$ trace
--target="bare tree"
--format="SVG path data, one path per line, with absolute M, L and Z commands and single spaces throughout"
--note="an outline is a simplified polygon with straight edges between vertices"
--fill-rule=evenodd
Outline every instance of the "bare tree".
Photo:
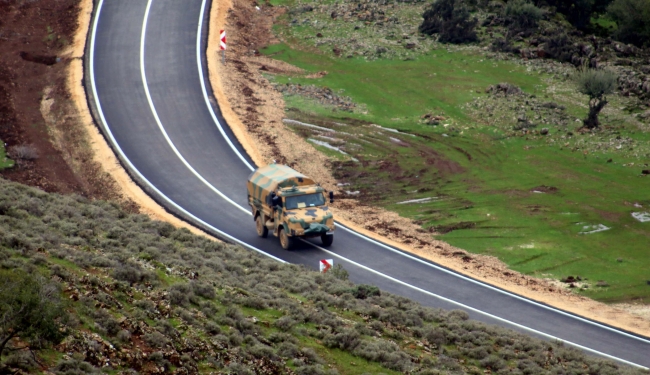
M 589 96 L 589 112 L 587 116 L 583 121 L 583 127 L 590 129 L 598 128 L 599 124 L 598 115 L 608 102 L 606 96 L 614 92 L 617 85 L 617 77 L 612 71 L 591 69 L 585 68 L 576 74 L 576 80 L 578 91 L 583 94 Z

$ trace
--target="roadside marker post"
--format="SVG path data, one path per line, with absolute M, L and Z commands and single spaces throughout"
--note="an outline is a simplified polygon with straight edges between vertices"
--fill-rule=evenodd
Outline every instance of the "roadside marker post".
M 226 34 L 225 30 L 220 30 L 220 48 L 222 52 L 222 59 L 224 65 L 225 63 L 225 51 L 227 46 L 226 43 Z
M 326 273 L 333 265 L 333 259 L 324 259 L 319 261 L 321 262 L 319 263 L 320 267 L 320 272 L 322 273 Z

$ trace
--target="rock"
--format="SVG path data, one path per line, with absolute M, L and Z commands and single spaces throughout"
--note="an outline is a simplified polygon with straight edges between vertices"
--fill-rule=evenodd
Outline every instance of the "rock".
M 498 95 L 501 94 L 505 96 L 516 95 L 522 94 L 522 90 L 518 87 L 509 83 L 500 83 L 497 85 L 491 85 L 486 89 L 486 93 L 490 93 L 494 95 Z
M 549 129 L 547 128 L 543 128 L 540 130 L 540 134 L 543 135 L 547 135 L 549 133 Z
M 414 49 L 416 48 L 416 44 L 414 43 L 407 43 L 405 46 L 406 49 Z

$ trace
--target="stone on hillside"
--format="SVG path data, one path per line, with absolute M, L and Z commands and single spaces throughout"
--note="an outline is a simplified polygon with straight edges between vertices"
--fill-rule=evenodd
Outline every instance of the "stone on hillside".
M 523 93 L 521 89 L 515 85 L 506 82 L 504 83 L 500 83 L 496 85 L 491 85 L 486 89 L 486 93 L 489 93 L 495 95 L 503 94 L 505 96 L 518 95 Z

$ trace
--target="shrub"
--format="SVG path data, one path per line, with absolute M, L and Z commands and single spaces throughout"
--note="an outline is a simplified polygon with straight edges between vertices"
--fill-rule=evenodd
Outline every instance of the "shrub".
M 360 299 L 365 299 L 369 297 L 376 296 L 380 296 L 381 293 L 378 287 L 364 284 L 361 284 L 356 286 L 350 291 L 355 298 Z
M 189 284 L 185 283 L 183 284 L 175 284 L 170 287 L 169 292 L 169 298 L 171 305 L 186 306 L 190 303 L 190 298 L 193 294 L 192 289 Z
M 541 38 L 545 45 L 544 50 L 547 56 L 562 62 L 571 62 L 573 56 L 576 52 L 573 40 L 565 33 L 561 31 L 558 31 L 545 38 Z
M 5 366 L 0 366 L 0 371 L 7 369 L 12 369 L 6 372 L 8 374 L 34 373 L 34 371 L 38 364 L 33 356 L 33 354 L 27 351 L 18 351 L 12 353 L 5 358 L 3 365 Z M 17 370 L 24 370 L 22 371 L 15 371 Z
M 130 332 L 127 330 L 121 330 L 117 333 L 116 337 L 119 341 L 123 343 L 126 343 L 130 342 L 131 338 L 131 332 Z
M 297 358 L 299 353 L 300 352 L 298 347 L 293 343 L 289 342 L 283 342 L 279 345 L 277 353 L 282 357 L 289 359 L 293 358 Z
M 24 160 L 30 161 L 37 159 L 39 155 L 38 151 L 35 146 L 31 145 L 17 145 L 8 148 L 7 153 L 10 158 L 17 161 Z
M 339 280 L 346 281 L 349 279 L 349 275 L 348 271 L 344 269 L 342 265 L 340 263 L 336 263 L 328 272 L 328 274 Z
M 142 337 L 146 344 L 153 348 L 162 348 L 168 344 L 169 344 L 169 340 L 162 334 L 160 332 L 154 331 L 153 332 L 144 334 Z
M 594 10 L 593 6 L 594 4 L 594 0 L 574 0 L 570 1 L 562 0 L 534 0 L 538 5 L 542 4 L 555 7 L 557 11 L 565 15 L 567 20 L 574 26 L 579 29 L 584 29 L 589 25 L 592 14 Z
M 454 321 L 454 320 L 459 321 L 465 321 L 469 319 L 469 314 L 463 310 L 454 309 L 456 310 L 451 310 L 448 314 L 448 316 L 449 320 Z
M 496 356 L 492 355 L 491 355 L 486 358 L 485 358 L 480 361 L 480 365 L 484 367 L 488 367 L 492 370 L 498 370 L 505 367 L 506 363 L 500 358 Z
M 257 296 L 248 296 L 243 299 L 242 304 L 242 305 L 246 307 L 251 308 L 258 310 L 263 310 L 267 308 L 268 307 L 265 301 L 261 298 Z
M 461 0 L 438 0 L 429 6 L 422 16 L 424 20 L 419 27 L 419 31 L 424 34 L 431 35 L 438 33 L 439 37 L 438 40 L 443 43 L 450 43 L 457 44 L 470 42 L 474 42 L 478 40 L 475 30 L 474 30 L 479 21 L 475 18 L 470 20 L 470 14 L 468 9 Z
M 248 347 L 246 350 L 249 354 L 256 358 L 266 358 L 272 360 L 277 360 L 277 356 L 271 347 L 258 343 Z
M 527 0 L 510 0 L 506 5 L 503 11 L 503 15 L 511 22 L 515 29 L 522 30 L 536 28 L 538 21 L 544 16 L 544 11 Z
M 60 360 L 54 368 L 53 372 L 58 375 L 81 375 L 98 373 L 98 369 L 97 369 L 87 362 L 83 361 L 83 358 L 79 358 L 76 356 L 70 359 L 64 359 Z
M 115 279 L 128 282 L 131 285 L 149 280 L 154 278 L 154 276 L 143 270 L 135 263 L 128 262 L 119 265 L 114 271 L 112 275 Z
M 234 347 L 237 347 L 241 345 L 243 341 L 243 337 L 238 331 L 232 330 L 231 330 L 228 335 L 228 340 L 230 345 Z
M 207 283 L 196 282 L 192 282 L 191 284 L 193 292 L 197 295 L 211 300 L 215 298 L 216 294 L 213 286 Z
M 239 375 L 254 375 L 255 373 L 254 371 L 245 365 L 241 363 L 232 361 L 229 364 L 226 368 L 226 370 L 228 374 Z
M 141 299 L 143 300 L 138 300 L 134 302 L 134 306 L 138 307 L 139 308 L 148 312 L 153 312 L 157 309 L 155 305 L 151 300 L 147 299 Z
M 284 331 L 289 331 L 298 323 L 290 316 L 282 316 L 274 322 L 274 325 L 278 328 Z
M 107 310 L 103 309 L 99 309 L 92 314 L 95 319 L 96 324 L 100 325 L 110 336 L 114 336 L 119 332 L 121 327 L 117 320 L 115 320 Z
M 221 328 L 215 323 L 211 321 L 208 321 L 205 325 L 205 327 L 204 328 L 206 332 L 212 335 L 216 335 L 221 333 Z
M 164 355 L 162 352 L 158 351 L 151 353 L 148 358 L 149 358 L 150 361 L 152 361 L 158 365 L 164 364 L 163 363 L 164 359 Z
M 323 342 L 324 345 L 330 348 L 339 348 L 345 350 L 352 350 L 357 347 L 360 343 L 360 336 L 358 332 L 352 329 L 345 329 L 339 333 L 333 334 L 328 334 L 324 337 Z
M 436 327 L 426 332 L 424 336 L 429 343 L 435 345 L 439 348 L 447 344 L 447 338 L 444 330 L 440 328 Z

